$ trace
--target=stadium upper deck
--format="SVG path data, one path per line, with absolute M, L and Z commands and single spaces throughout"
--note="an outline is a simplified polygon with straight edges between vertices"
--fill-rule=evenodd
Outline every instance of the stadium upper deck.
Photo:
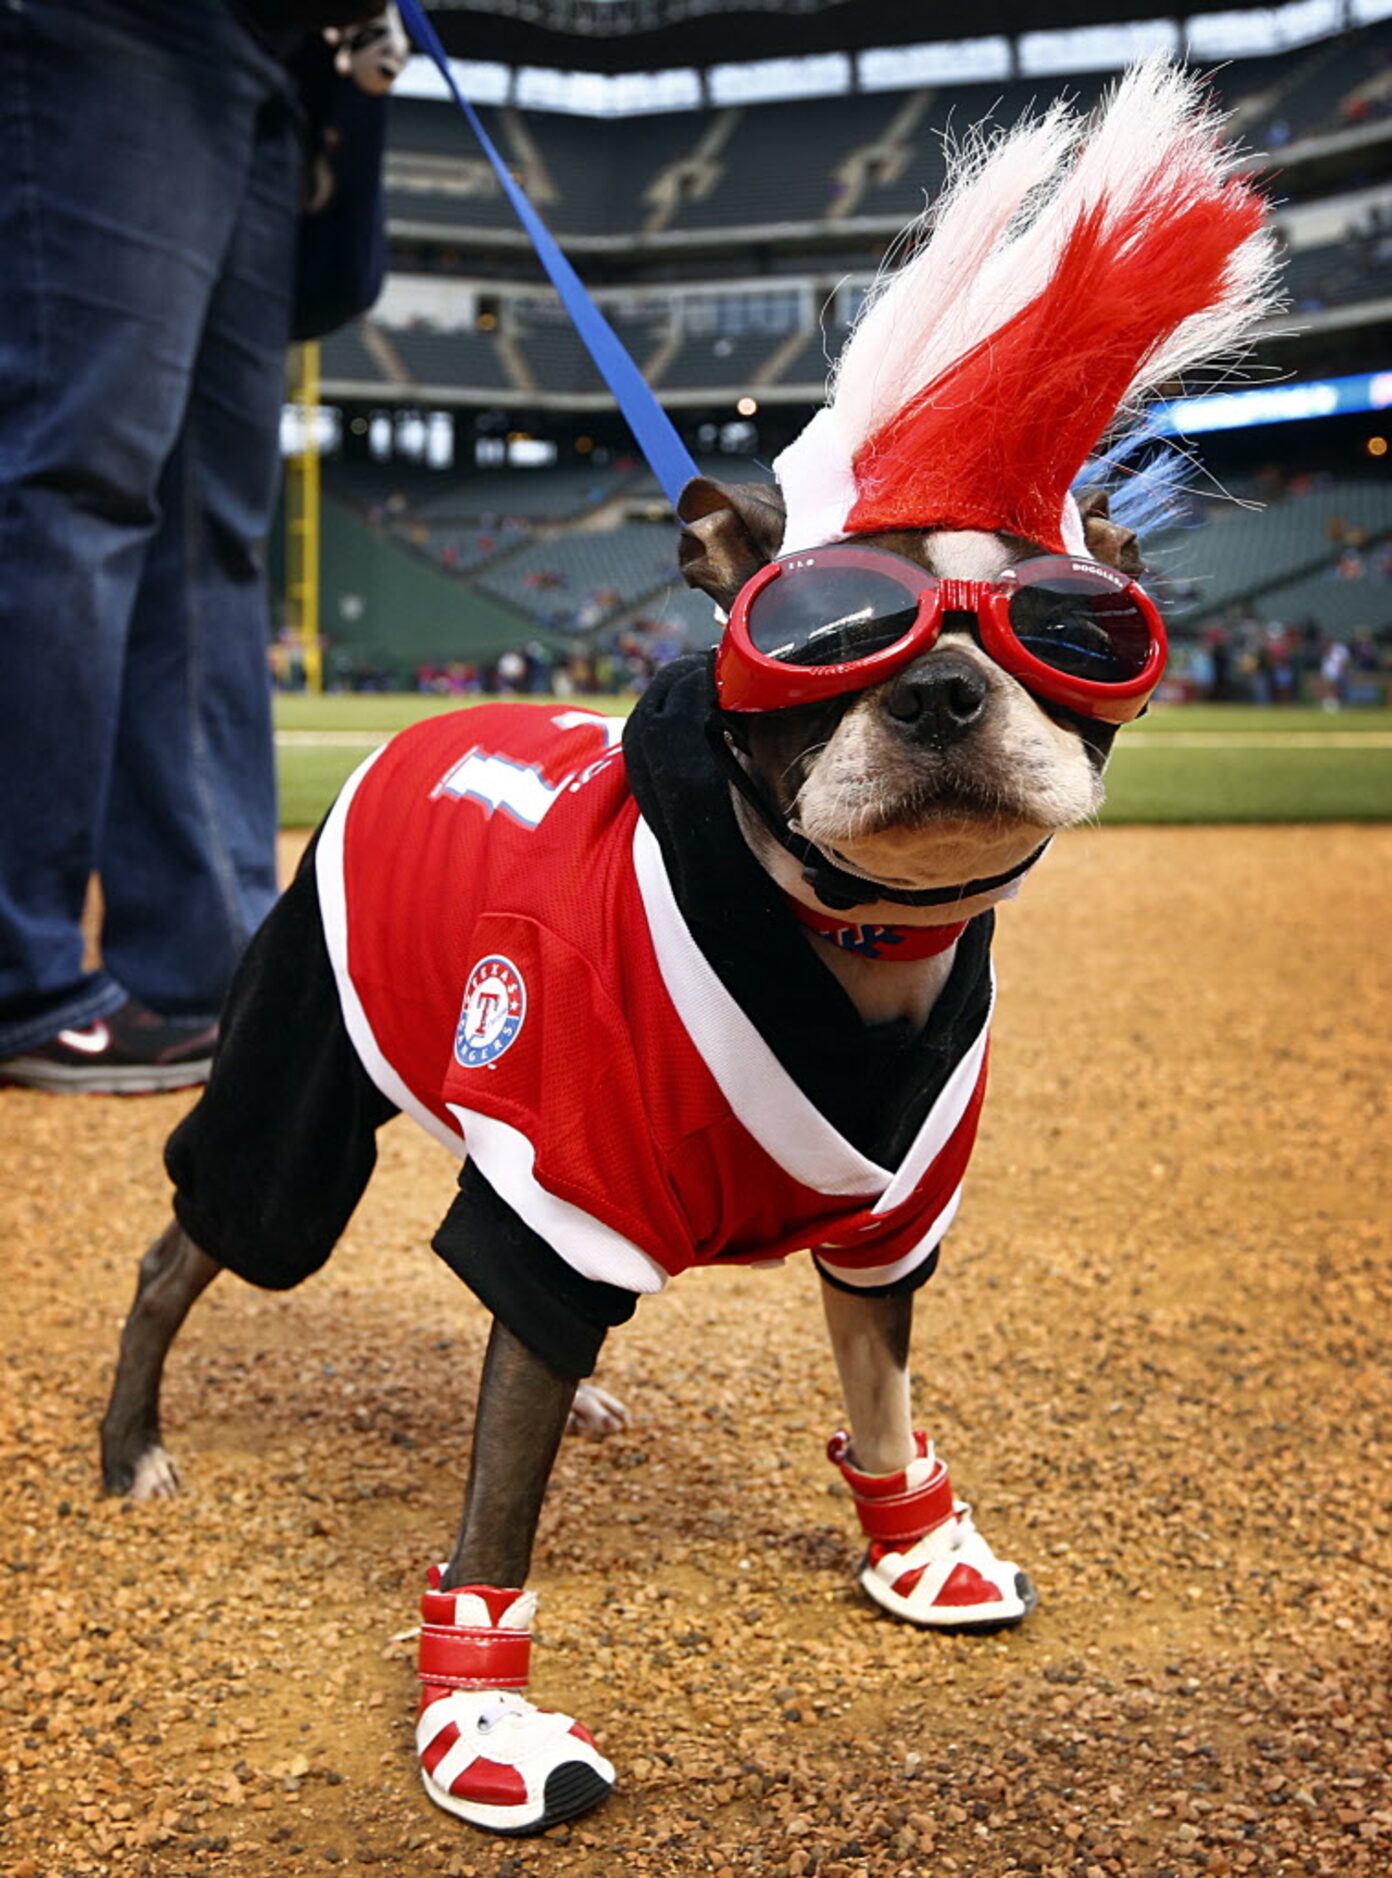
M 1033 101 L 1063 88 L 1087 105 L 1103 90 L 1105 73 L 1054 81 L 1038 79 L 862 94 L 604 120 L 514 109 L 482 111 L 487 128 L 554 229 L 579 253 L 612 253 L 615 244 L 641 237 L 647 252 L 675 251 L 713 230 L 726 236 L 822 223 L 904 222 L 942 181 L 942 136 L 991 114 L 1009 122 Z M 1355 146 L 1379 123 L 1392 133 L 1392 74 L 1382 73 L 1387 40 L 1375 28 L 1286 53 L 1236 64 L 1216 76 L 1215 86 L 1244 142 L 1288 165 L 1301 146 L 1352 132 Z M 431 102 L 402 98 L 393 107 L 388 199 L 393 227 L 403 238 L 475 244 L 492 233 L 517 237 L 516 223 L 494 177 L 457 112 Z
M 1001 122 L 1062 89 L 1088 103 L 1107 82 L 1103 73 L 1079 77 L 882 91 L 606 120 L 505 107 L 483 115 L 517 176 L 591 282 L 636 359 L 672 408 L 809 403 L 820 396 L 826 367 L 888 240 L 933 196 L 943 176 L 943 137 L 992 114 Z M 394 276 L 373 318 L 332 338 L 324 350 L 325 390 L 334 398 L 598 414 L 609 401 L 585 353 L 539 278 L 529 247 L 465 123 L 448 104 L 395 99 L 387 173 Z M 1344 337 L 1392 317 L 1392 37 L 1375 26 L 1299 49 L 1231 64 L 1215 80 L 1238 134 L 1272 176 L 1290 249 L 1289 291 L 1317 369 L 1336 369 Z

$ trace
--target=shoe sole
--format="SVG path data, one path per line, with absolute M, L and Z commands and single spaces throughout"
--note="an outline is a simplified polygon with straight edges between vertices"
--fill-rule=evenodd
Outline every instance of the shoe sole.
M 169 1092 L 207 1083 L 211 1068 L 211 1058 L 176 1064 L 96 1067 L 68 1066 L 20 1057 L 0 1065 L 0 1083 L 45 1093 L 150 1094 Z
M 1003 1609 L 999 1603 L 943 1608 L 945 1614 L 941 1620 L 914 1612 L 910 1600 L 899 1596 L 874 1575 L 872 1568 L 866 1567 L 860 1574 L 859 1583 L 879 1607 L 898 1620 L 943 1634 L 967 1634 L 987 1635 L 1018 1626 L 1031 1614 L 1038 1604 L 1038 1596 L 1028 1576 L 1020 1570 L 1015 1573 L 1015 1589 L 1019 1607 Z
M 535 1835 L 592 1809 L 611 1794 L 615 1783 L 586 1762 L 567 1762 L 552 1770 L 544 1784 L 541 1813 L 519 1818 L 520 1807 L 491 1805 L 463 1800 L 436 1787 L 425 1769 L 421 1769 L 422 1784 L 432 1803 L 472 1826 L 498 1836 L 519 1837 Z

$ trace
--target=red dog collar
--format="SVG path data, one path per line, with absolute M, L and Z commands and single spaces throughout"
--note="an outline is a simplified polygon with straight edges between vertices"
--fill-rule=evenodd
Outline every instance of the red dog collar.
M 829 943 L 865 958 L 893 962 L 911 962 L 939 955 L 949 949 L 966 929 L 966 921 L 936 926 L 916 926 L 893 924 L 856 924 L 813 909 L 791 896 L 786 896 L 790 909 L 797 920 Z

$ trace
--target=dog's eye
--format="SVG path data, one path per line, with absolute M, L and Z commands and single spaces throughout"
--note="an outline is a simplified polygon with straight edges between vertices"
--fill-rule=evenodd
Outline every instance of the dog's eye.
M 1086 603 L 1071 596 L 1060 596 L 1028 588 L 1013 597 L 1010 610 L 1013 631 L 1025 649 L 1042 662 L 1067 675 L 1104 683 L 1117 683 L 1130 674 L 1113 632 L 1096 618 Z
M 768 657 L 806 667 L 851 662 L 898 643 L 909 631 L 917 615 L 917 601 L 899 582 L 860 570 L 822 570 L 815 580 L 800 581 L 795 574 L 774 582 L 761 593 L 750 615 L 750 633 L 756 647 Z

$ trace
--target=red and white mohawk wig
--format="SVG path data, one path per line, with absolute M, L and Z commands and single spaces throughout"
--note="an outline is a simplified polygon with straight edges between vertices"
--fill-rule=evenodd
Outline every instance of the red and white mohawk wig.
M 1191 366 L 1240 352 L 1274 299 L 1275 258 L 1263 197 L 1233 173 L 1236 161 L 1198 78 L 1160 56 L 1134 65 L 1088 119 L 1059 104 L 1008 131 L 978 132 L 949 157 L 949 181 L 907 262 L 878 280 L 835 367 L 827 405 L 773 465 L 788 508 L 783 553 L 855 535 L 901 528 L 1005 532 L 1053 551 L 1083 552 L 1082 525 L 1069 487 L 1115 419 Z

